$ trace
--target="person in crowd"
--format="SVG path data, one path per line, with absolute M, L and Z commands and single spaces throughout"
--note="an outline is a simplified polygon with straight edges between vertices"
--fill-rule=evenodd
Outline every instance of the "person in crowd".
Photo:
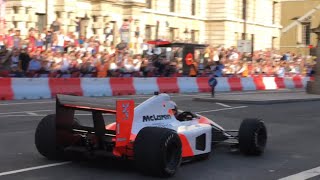
M 196 60 L 194 59 L 193 58 L 192 63 L 190 66 L 189 76 L 192 77 L 196 77 L 198 74 L 198 64 Z
M 61 21 L 59 18 L 56 18 L 56 20 L 52 22 L 51 26 L 50 27 L 51 30 L 55 33 L 60 31 L 61 29 L 61 24 L 62 26 Z
M 21 62 L 19 58 L 19 53 L 20 53 L 17 49 L 13 49 L 13 53 L 11 57 L 10 58 L 10 65 L 11 73 L 13 74 L 20 73 L 21 71 Z
M 16 30 L 15 33 L 15 35 L 13 37 L 13 48 L 18 49 L 21 47 L 21 42 L 22 40 L 20 36 L 20 30 Z
M 10 29 L 9 29 L 8 33 L 5 38 L 6 50 L 7 48 L 10 52 L 13 48 L 14 46 L 14 35 L 15 37 L 14 29 L 12 28 Z
M 29 63 L 31 60 L 30 56 L 28 52 L 28 48 L 26 47 L 22 49 L 19 55 L 19 59 L 21 64 L 21 69 L 24 73 L 25 72 L 28 70 L 29 64 Z
M 36 54 L 34 54 L 32 55 L 32 59 L 29 63 L 29 65 L 27 71 L 30 73 L 34 74 L 41 70 L 42 66 L 41 67 L 40 56 Z
M 177 47 L 170 48 L 170 50 L 161 51 L 153 45 L 148 44 L 146 39 L 140 42 L 141 46 L 128 46 L 131 44 L 125 43 L 113 44 L 107 41 L 107 33 L 109 37 L 114 35 L 112 27 L 105 29 L 106 39 L 101 39 L 96 35 L 86 38 L 84 34 L 78 34 L 75 32 L 66 32 L 62 29 L 60 20 L 56 19 L 51 25 L 50 29 L 44 29 L 40 32 L 35 28 L 30 28 L 26 39 L 20 38 L 20 30 L 11 29 L 5 34 L 0 35 L 0 45 L 1 49 L 0 54 L 0 76 L 6 70 L 13 72 L 40 72 L 55 73 L 57 72 L 71 74 L 77 73 L 90 74 L 97 74 L 98 77 L 119 77 L 126 73 L 132 76 L 144 77 L 155 76 L 174 76 L 182 75 L 183 63 L 185 60 L 182 53 L 182 49 Z M 249 77 L 253 75 L 276 76 L 282 77 L 298 75 L 311 76 L 315 73 L 313 70 L 316 64 L 314 57 L 301 55 L 290 52 L 281 53 L 272 49 L 258 50 L 251 53 L 241 53 L 234 47 L 210 46 L 198 52 L 195 56 L 196 61 L 192 64 L 190 71 L 187 75 L 192 77 L 213 75 L 217 77 L 231 76 L 245 77 Z M 133 50 L 136 47 L 140 48 Z M 16 52 L 18 52 L 18 59 Z
M 56 34 L 56 47 L 55 47 L 58 52 L 64 52 L 65 38 L 66 40 L 64 33 L 63 35 L 63 31 L 57 31 Z
M 279 67 L 278 71 L 277 72 L 277 76 L 279 77 L 283 77 L 281 78 L 285 77 L 285 65 L 286 67 L 285 62 L 282 62 Z

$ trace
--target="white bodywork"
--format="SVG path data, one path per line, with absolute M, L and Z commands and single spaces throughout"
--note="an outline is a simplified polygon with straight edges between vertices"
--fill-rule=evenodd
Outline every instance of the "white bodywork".
M 193 152 L 193 155 L 198 155 L 211 152 L 212 126 L 207 124 L 200 124 L 198 119 L 194 119 L 190 121 L 178 121 L 172 113 L 170 113 L 170 109 L 172 109 L 170 102 L 171 100 L 169 95 L 165 94 L 160 94 L 155 96 L 154 96 L 144 102 L 135 108 L 134 113 L 134 118 L 132 128 L 132 134 L 137 135 L 140 130 L 145 127 L 162 127 L 172 129 L 176 131 L 180 135 L 184 135 L 188 141 L 189 144 Z M 204 134 L 206 135 L 205 142 L 205 150 L 197 150 L 196 145 L 196 138 Z

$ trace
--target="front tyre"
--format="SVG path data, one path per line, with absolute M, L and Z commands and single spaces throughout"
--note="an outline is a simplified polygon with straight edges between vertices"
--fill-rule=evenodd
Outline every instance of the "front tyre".
M 267 130 L 265 125 L 264 122 L 258 119 L 253 118 L 251 119 L 244 119 L 240 126 L 239 133 L 239 147 L 241 152 L 246 155 L 253 155 L 257 156 L 263 154 L 266 146 L 267 140 Z
M 134 152 L 135 156 L 136 166 L 142 173 L 155 176 L 164 177 L 169 177 L 174 175 L 179 167 L 181 163 L 182 157 L 182 144 L 180 139 L 177 133 L 173 130 L 164 128 L 152 127 L 145 127 L 139 132 L 135 140 L 134 147 Z

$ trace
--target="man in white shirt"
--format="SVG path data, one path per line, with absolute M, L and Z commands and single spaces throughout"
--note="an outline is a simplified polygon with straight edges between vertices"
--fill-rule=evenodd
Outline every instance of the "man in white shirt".
M 63 52 L 64 50 L 65 37 L 60 30 L 57 35 L 58 40 L 57 43 L 57 47 L 59 52 Z

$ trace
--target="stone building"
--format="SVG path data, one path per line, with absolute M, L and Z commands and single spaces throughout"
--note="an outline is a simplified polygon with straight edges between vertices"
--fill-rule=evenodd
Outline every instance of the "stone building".
M 29 28 L 34 27 L 41 29 L 48 27 L 56 18 L 60 18 L 64 32 L 79 30 L 79 33 L 88 37 L 94 34 L 100 35 L 102 40 L 107 32 L 109 40 L 117 43 L 123 40 L 130 41 L 132 46 L 139 44 L 145 39 L 161 39 L 176 40 L 211 44 L 215 46 L 222 45 L 226 47 L 237 46 L 237 41 L 243 38 L 246 33 L 245 39 L 253 41 L 254 50 L 270 48 L 279 48 L 280 40 L 280 13 L 281 5 L 278 0 L 6 0 L 6 29 L 11 28 L 16 28 L 20 29 L 22 35 L 26 35 Z
M 282 8 L 281 23 L 283 26 L 281 37 L 281 44 L 280 48 L 283 53 L 289 51 L 301 54 L 309 55 L 309 45 L 316 46 L 317 39 L 315 34 L 311 33 L 311 29 L 317 27 L 320 23 L 320 0 L 306 0 L 302 1 L 284 0 L 282 2 Z

